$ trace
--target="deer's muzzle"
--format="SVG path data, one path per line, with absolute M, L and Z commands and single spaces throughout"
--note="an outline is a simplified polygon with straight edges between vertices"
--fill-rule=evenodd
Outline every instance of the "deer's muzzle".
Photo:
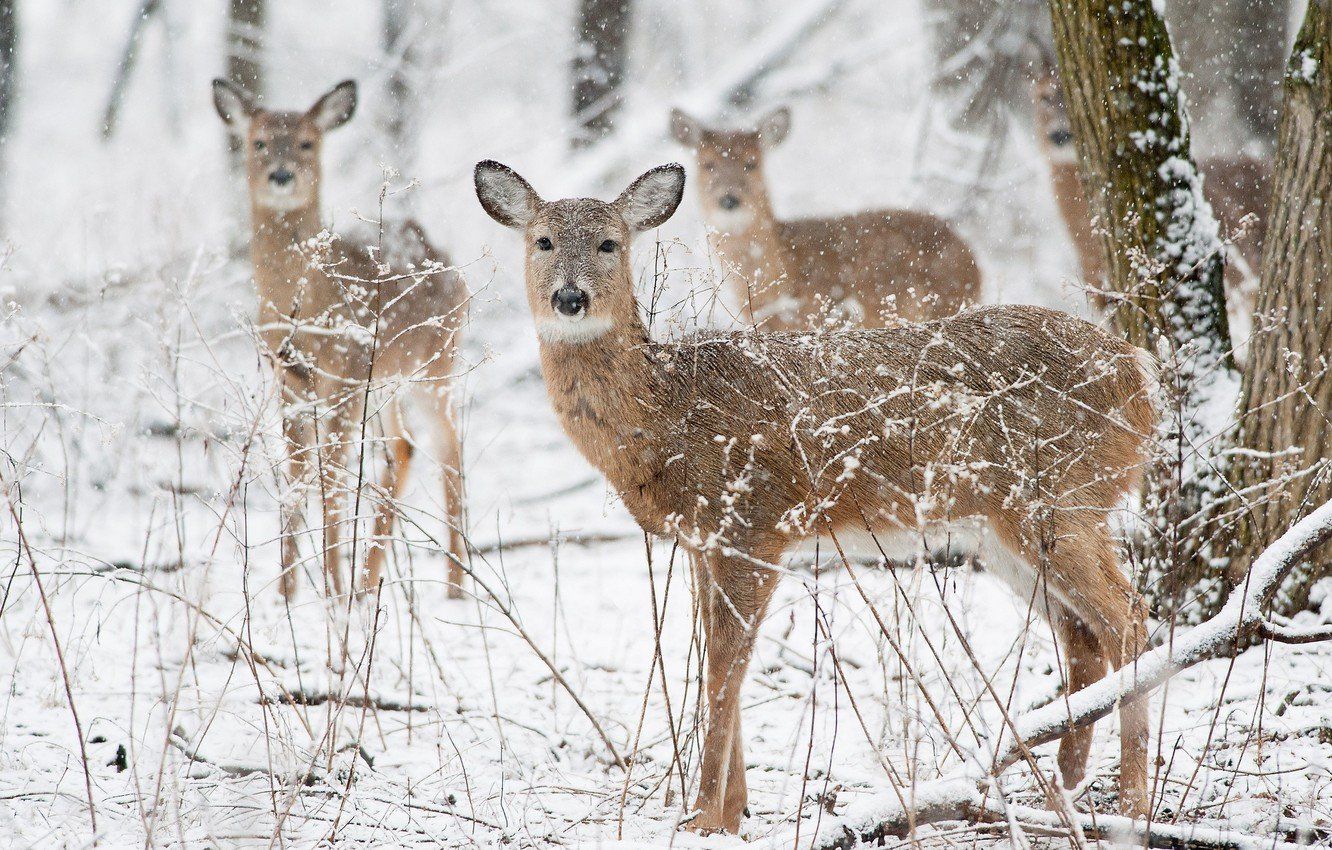
M 565 285 L 556 291 L 551 298 L 552 307 L 561 314 L 571 318 L 579 316 L 585 313 L 590 299 L 587 293 L 578 287 L 571 285 Z

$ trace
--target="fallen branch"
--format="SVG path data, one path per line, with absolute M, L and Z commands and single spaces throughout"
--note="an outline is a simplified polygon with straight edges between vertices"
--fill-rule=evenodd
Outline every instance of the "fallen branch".
M 844 813 L 840 823 L 814 845 L 819 848 L 845 848 L 890 837 L 904 837 L 917 826 L 947 820 L 989 821 L 1008 816 L 1047 826 L 1060 826 L 1061 813 L 1011 805 L 1002 811 L 986 800 L 984 790 L 1026 750 L 1058 739 L 1111 713 L 1123 701 L 1146 698 L 1153 689 L 1183 670 L 1202 662 L 1231 654 L 1254 634 L 1279 642 L 1306 643 L 1330 637 L 1327 627 L 1301 631 L 1274 624 L 1262 612 L 1285 576 L 1311 551 L 1332 538 L 1332 502 L 1327 502 L 1293 526 L 1255 560 L 1244 582 L 1236 588 L 1218 614 L 1113 674 L 1080 691 L 1015 717 L 1016 739 L 996 756 L 990 776 L 976 776 L 971 767 L 939 780 L 902 790 L 891 799 L 874 801 L 872 812 Z M 1210 826 L 1152 823 L 1121 817 L 1072 813 L 1086 838 L 1112 837 L 1153 847 L 1175 847 L 1283 850 L 1300 846 Z M 898 801 L 898 797 L 911 801 L 908 807 Z
M 1290 637 L 1292 642 L 1308 642 L 1327 630 L 1302 633 L 1276 627 L 1265 619 L 1262 611 L 1281 581 L 1308 552 L 1332 538 L 1332 502 L 1328 502 L 1299 522 L 1257 558 L 1243 583 L 1234 590 L 1220 612 L 1167 644 L 1142 655 L 1138 660 L 1081 691 L 1017 718 L 1015 725 L 1021 745 L 1010 746 L 996 762 L 999 771 L 1015 762 L 1021 750 L 1059 739 L 1069 731 L 1087 725 L 1111 713 L 1119 703 L 1143 696 L 1182 670 L 1203 661 L 1230 654 L 1252 635 L 1266 635 L 1277 641 Z
M 259 704 L 266 705 L 318 706 L 332 701 L 344 706 L 360 709 L 367 708 L 379 711 L 402 712 L 427 712 L 435 707 L 428 704 L 397 700 L 373 695 L 369 696 L 350 694 L 343 696 L 320 691 L 309 691 L 295 690 L 281 693 L 275 696 L 264 695 L 259 698 Z
M 322 775 L 313 770 L 294 771 L 287 775 L 280 775 L 263 764 L 240 761 L 214 759 L 203 755 L 197 747 L 191 744 L 178 732 L 172 732 L 168 737 L 168 743 L 183 754 L 192 762 L 208 765 L 228 775 L 240 777 L 258 774 L 267 775 L 286 783 L 297 783 L 308 786 L 314 785 Z
M 473 546 L 472 551 L 478 554 L 491 554 L 521 548 L 542 547 L 549 546 L 553 543 L 589 546 L 601 543 L 619 542 L 642 539 L 642 532 L 627 533 L 611 532 L 590 532 L 588 533 L 548 534 L 517 537 L 507 540 L 501 540 Z
M 1061 819 L 1069 814 L 1012 804 L 1005 807 L 983 798 L 976 783 L 966 780 L 939 780 L 914 787 L 910 812 L 893 800 L 860 813 L 844 815 L 839 822 L 822 830 L 822 840 L 814 843 L 821 850 L 849 850 L 862 844 L 877 844 L 889 839 L 906 839 L 915 827 L 947 821 L 1002 822 L 1010 819 L 1020 827 L 1029 827 L 1050 834 L 1068 835 L 1068 827 Z M 1114 842 L 1127 846 L 1166 848 L 1173 850 L 1298 850 L 1307 846 L 1205 824 L 1176 824 L 1139 821 L 1120 816 L 1073 812 L 1071 817 L 1084 838 Z

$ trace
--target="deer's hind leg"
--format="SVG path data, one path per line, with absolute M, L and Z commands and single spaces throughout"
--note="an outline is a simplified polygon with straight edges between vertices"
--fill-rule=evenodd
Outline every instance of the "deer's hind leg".
M 454 408 L 446 383 L 430 383 L 419 393 L 437 440 L 437 451 L 442 472 L 447 544 L 448 574 L 447 594 L 450 599 L 462 599 L 467 552 L 465 526 L 463 461 L 462 444 L 457 427 Z
M 284 368 L 279 376 L 280 381 L 286 479 L 282 482 L 287 491 L 280 495 L 280 566 L 279 589 L 284 598 L 293 598 L 297 587 L 297 571 L 300 559 L 299 537 L 306 531 L 305 505 L 314 449 L 313 426 L 308 412 L 301 406 L 308 403 L 312 387 L 311 382 L 295 369 Z
M 392 544 L 392 533 L 397 505 L 407 481 L 415 449 L 403 426 L 400 412 L 396 401 L 392 400 L 385 407 L 382 417 L 388 454 L 386 465 L 377 496 L 381 501 L 377 508 L 373 536 L 366 562 L 366 570 L 361 587 L 364 592 L 374 593 L 379 584 L 384 564 Z
M 1101 521 L 1090 521 L 1070 526 L 1068 533 L 1060 538 L 1052 550 L 1047 578 L 1071 618 L 1096 639 L 1103 661 L 1116 670 L 1133 663 L 1146 647 L 1145 617 L 1141 601 L 1120 568 L 1114 542 Z M 1149 809 L 1147 786 L 1147 751 L 1149 740 L 1148 697 L 1123 702 L 1119 707 L 1121 726 L 1120 798 L 1123 814 L 1133 817 L 1145 817 Z M 1081 657 L 1086 658 L 1091 652 L 1083 636 L 1079 634 L 1076 639 Z M 1068 744 L 1070 761 L 1077 743 Z M 1061 769 L 1064 765 L 1064 746 L 1061 742 Z M 1070 689 L 1074 687 L 1070 670 Z
M 364 407 L 360 389 L 348 394 L 323 393 L 321 415 L 316 423 L 316 436 L 318 441 L 319 491 L 322 506 L 323 560 L 326 577 L 326 589 L 340 596 L 344 591 L 342 560 L 342 527 L 349 519 L 354 523 L 357 518 L 348 516 L 348 460 L 353 442 L 359 446 L 361 429 L 360 417 Z
M 1072 695 L 1102 678 L 1106 672 L 1106 660 L 1096 635 L 1074 614 L 1061 610 L 1055 617 L 1055 626 L 1060 638 L 1060 647 L 1065 665 L 1066 693 Z M 1065 788 L 1075 788 L 1085 777 L 1094 729 L 1090 724 L 1069 732 L 1059 743 L 1058 763 Z

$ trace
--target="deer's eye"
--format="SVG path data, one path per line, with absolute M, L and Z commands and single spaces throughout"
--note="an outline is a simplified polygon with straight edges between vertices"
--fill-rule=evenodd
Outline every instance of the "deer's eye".
M 303 140 L 299 146 L 301 150 L 311 150 L 314 146 L 313 141 L 309 140 Z
M 599 251 L 605 253 L 613 253 L 618 246 L 618 244 L 615 240 L 607 239 L 602 241 L 598 247 Z
M 266 142 L 262 140 L 254 140 L 253 145 L 254 149 L 258 151 L 263 151 L 266 147 Z
M 757 167 L 757 163 L 753 161 L 748 161 L 744 163 L 743 167 L 745 171 L 750 172 L 754 171 Z
M 545 251 L 549 251 L 553 249 L 553 242 L 547 237 L 544 236 L 537 238 L 535 243 L 538 249 Z

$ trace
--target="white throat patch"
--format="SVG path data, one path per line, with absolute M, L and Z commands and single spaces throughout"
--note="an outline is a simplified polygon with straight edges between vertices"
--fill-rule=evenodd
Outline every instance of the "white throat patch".
M 591 317 L 581 314 L 579 318 L 549 317 L 537 321 L 537 335 L 543 342 L 561 342 L 571 344 L 580 344 L 589 342 L 599 338 L 611 330 L 613 323 L 609 317 Z

